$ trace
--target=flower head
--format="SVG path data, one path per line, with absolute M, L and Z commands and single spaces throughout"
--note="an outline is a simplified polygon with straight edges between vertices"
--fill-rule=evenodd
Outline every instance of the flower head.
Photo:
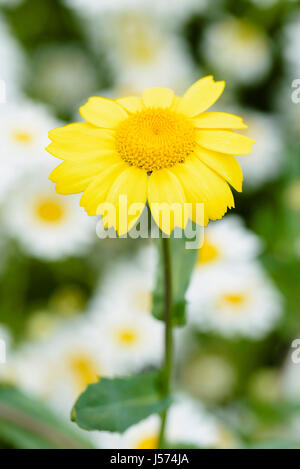
M 233 129 L 242 129 L 246 127 L 241 118 L 231 114 L 205 111 L 212 106 L 223 92 L 225 82 L 216 82 L 209 76 L 198 81 L 181 97 L 176 97 L 171 89 L 158 87 L 145 90 L 141 97 L 126 97 L 114 100 L 94 96 L 79 110 L 86 123 L 71 124 L 51 131 L 49 135 L 52 142 L 47 148 L 48 152 L 65 161 L 52 172 L 50 179 L 56 183 L 57 192 L 67 194 L 83 192 L 81 203 L 89 215 L 102 214 L 105 228 L 114 227 L 121 236 L 131 229 L 138 219 L 147 201 L 155 221 L 165 233 L 170 234 L 175 227 L 185 228 L 188 219 L 206 225 L 210 219 L 219 219 L 235 204 L 228 183 L 238 191 L 242 190 L 242 172 L 234 156 L 249 153 L 254 141 L 248 137 L 234 132 Z M 204 204 L 204 220 L 200 220 L 193 207 L 200 203 Z M 126 195 L 126 216 L 120 217 L 120 199 Z M 176 216 L 176 207 L 183 207 L 188 203 L 192 208 L 191 212 L 182 211 L 182 216 Z M 117 216 L 111 217 L 106 214 L 107 203 L 115 208 Z M 131 208 L 133 204 L 139 204 L 141 210 Z

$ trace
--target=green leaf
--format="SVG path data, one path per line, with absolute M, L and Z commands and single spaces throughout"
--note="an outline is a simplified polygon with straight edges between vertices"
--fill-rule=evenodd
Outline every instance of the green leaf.
M 72 412 L 72 420 L 77 422 L 80 427 L 86 430 L 95 430 L 117 432 L 122 432 L 132 425 L 133 425 L 153 414 L 162 412 L 168 406 L 170 402 L 169 398 L 162 397 L 160 389 L 160 376 L 158 372 L 149 372 L 127 377 L 123 377 L 111 379 L 103 378 L 97 383 L 88 386 L 85 392 L 80 396 L 75 405 Z
M 73 428 L 68 422 L 64 422 L 48 409 L 45 405 L 21 392 L 14 387 L 1 385 L 0 388 L 0 439 L 10 446 L 21 449 L 85 449 L 92 448 L 91 444 L 84 438 L 79 435 L 77 430 Z
M 171 312 L 173 321 L 173 325 L 182 326 L 186 323 L 186 303 L 185 296 L 196 261 L 198 254 L 198 249 L 186 249 L 186 243 L 194 240 L 183 237 L 181 238 L 175 238 L 174 234 L 170 239 L 171 277 L 172 275 L 172 303 Z M 159 260 L 156 277 L 156 284 L 153 296 L 153 302 L 152 313 L 154 317 L 160 320 L 164 320 L 164 271 L 162 247 L 161 239 L 158 240 Z

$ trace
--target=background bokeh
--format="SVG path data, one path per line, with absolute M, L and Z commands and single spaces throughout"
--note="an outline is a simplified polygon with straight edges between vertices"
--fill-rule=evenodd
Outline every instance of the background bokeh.
M 0 448 L 47 447 L 67 446 L 126 447 L 154 447 L 157 422 L 154 417 L 121 435 L 84 434 L 69 422 L 70 409 L 81 390 L 98 376 L 125 374 L 160 364 L 162 353 L 162 325 L 150 316 L 155 258 L 154 247 L 146 240 L 118 239 L 99 239 L 96 235 L 97 219 L 89 218 L 78 206 L 77 196 L 59 197 L 47 177 L 57 163 L 45 151 L 48 129 L 79 119 L 78 108 L 91 94 L 115 98 L 127 94 L 137 94 L 149 86 L 169 86 L 180 94 L 197 79 L 208 74 L 226 81 L 226 89 L 216 108 L 242 115 L 249 126 L 248 132 L 256 141 L 253 155 L 238 157 L 244 172 L 244 191 L 235 195 L 235 212 L 207 228 L 207 239 L 199 258 L 188 294 L 189 324 L 176 332 L 176 381 L 179 402 L 170 419 L 169 439 L 192 447 L 293 447 L 300 444 L 300 365 L 292 362 L 292 342 L 300 336 L 300 140 L 300 108 L 292 82 L 300 77 L 300 3 L 290 0 L 0 0 L 0 219 L 0 339 L 6 342 L 7 362 L 0 365 Z M 36 420 L 46 422 L 65 436 L 37 437 Z

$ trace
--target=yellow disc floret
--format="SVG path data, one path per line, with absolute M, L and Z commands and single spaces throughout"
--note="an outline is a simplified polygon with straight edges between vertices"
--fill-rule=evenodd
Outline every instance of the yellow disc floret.
M 192 154 L 196 146 L 195 129 L 189 120 L 185 116 L 168 109 L 147 109 L 137 113 L 120 123 L 116 130 L 116 148 L 122 159 L 126 162 L 131 165 L 150 172 L 161 169 L 171 167 L 178 163 L 183 163 L 188 156 Z

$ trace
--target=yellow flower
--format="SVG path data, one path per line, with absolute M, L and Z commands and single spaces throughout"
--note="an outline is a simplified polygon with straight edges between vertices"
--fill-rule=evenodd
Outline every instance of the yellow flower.
M 85 119 L 86 123 L 75 123 L 50 131 L 49 136 L 52 142 L 47 148 L 48 152 L 64 161 L 52 172 L 50 179 L 55 182 L 57 193 L 68 194 L 83 192 L 80 203 L 91 217 L 102 213 L 105 227 L 114 227 L 121 236 L 131 229 L 140 216 L 141 210 L 132 210 L 132 203 L 144 207 L 148 201 L 154 220 L 165 233 L 170 234 L 175 226 L 184 228 L 189 218 L 200 224 L 201 220 L 195 210 L 196 204 L 204 203 L 204 224 L 223 217 L 228 208 L 234 207 L 234 200 L 229 184 L 238 191 L 242 190 L 242 172 L 234 155 L 250 154 L 253 140 L 232 130 L 247 128 L 240 117 L 222 112 L 206 112 L 217 100 L 222 93 L 225 85 L 224 81 L 216 82 L 209 76 L 199 80 L 181 97 L 176 97 L 171 89 L 158 87 L 145 90 L 140 98 L 131 96 L 113 100 L 100 97 L 92 97 L 80 109 L 81 116 Z M 117 216 L 113 219 L 107 215 L 104 208 L 108 203 L 115 208 Z M 126 197 L 126 216 L 120 216 L 120 199 Z M 183 210 L 179 217 L 176 207 L 182 207 L 190 203 L 190 211 Z M 163 204 L 163 216 L 158 204 Z M 169 219 L 164 217 L 166 212 L 170 215 Z

